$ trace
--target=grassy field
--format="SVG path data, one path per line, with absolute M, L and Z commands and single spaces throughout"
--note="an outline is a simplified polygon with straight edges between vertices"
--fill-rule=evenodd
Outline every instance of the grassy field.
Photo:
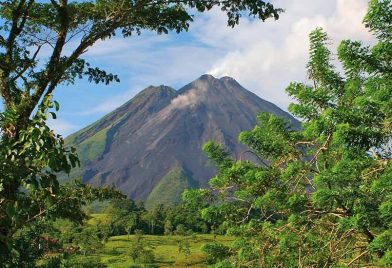
M 130 255 L 130 249 L 135 240 L 134 236 L 130 236 L 119 236 L 111 237 L 99 254 L 89 255 L 89 257 L 93 256 L 100 259 L 101 262 L 113 268 L 127 267 L 206 267 L 206 255 L 200 250 L 203 244 L 214 241 L 214 235 L 179 236 L 158 236 L 146 235 L 141 238 L 147 244 L 153 247 L 155 258 L 155 262 L 149 265 L 145 265 L 138 263 L 134 263 Z M 179 241 L 186 239 L 189 243 L 190 254 L 187 257 L 185 253 L 179 253 Z M 232 241 L 231 237 L 221 236 L 217 236 L 215 240 L 228 246 Z M 81 255 L 76 258 L 83 258 Z

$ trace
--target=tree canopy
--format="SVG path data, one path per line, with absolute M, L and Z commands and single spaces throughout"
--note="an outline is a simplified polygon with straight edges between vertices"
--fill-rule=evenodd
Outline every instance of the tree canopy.
M 159 0 L 147 1 L 121 0 L 106 1 L 102 0 L 81 2 L 62 0 L 53 0 L 48 3 L 31 0 L 10 1 L 2 1 L 0 12 L 2 21 L 0 41 L 1 52 L 0 57 L 1 61 L 0 92 L 7 110 L 17 105 L 19 120 L 27 120 L 42 99 L 51 95 L 53 91 L 59 83 L 72 83 L 78 78 L 87 77 L 90 81 L 107 83 L 118 80 L 117 76 L 91 66 L 81 57 L 95 42 L 113 37 L 117 34 L 127 37 L 138 34 L 143 30 L 151 30 L 160 34 L 174 31 L 178 33 L 188 29 L 190 24 L 193 20 L 193 12 L 203 12 L 217 6 L 228 15 L 228 25 L 232 27 L 239 23 L 240 17 L 247 13 L 251 16 L 264 20 L 270 17 L 278 18 L 280 11 L 267 2 L 258 0 L 236 1 L 204 1 L 190 0 L 183 1 L 173 0 L 163 1 Z M 43 50 L 50 55 L 47 61 L 39 62 L 39 56 Z
M 224 149 L 212 142 L 207 143 L 204 148 L 210 158 L 218 166 L 218 174 L 210 180 L 211 192 L 215 197 L 210 206 L 200 211 L 205 218 L 223 217 L 229 228 L 229 233 L 238 237 L 234 245 L 218 263 L 223 267 L 339 267 L 355 265 L 359 267 L 387 266 L 392 265 L 392 106 L 392 45 L 391 22 L 392 6 L 389 0 L 372 0 L 364 22 L 378 41 L 372 46 L 364 46 L 360 41 L 344 40 L 338 47 L 337 58 L 342 64 L 344 73 L 338 73 L 333 64 L 334 56 L 328 48 L 330 41 L 323 29 L 317 28 L 310 35 L 310 57 L 307 67 L 309 79 L 314 83 L 310 85 L 303 83 L 291 83 L 286 90 L 297 101 L 289 106 L 291 113 L 304 120 L 301 129 L 294 129 L 284 119 L 268 114 L 258 115 L 259 124 L 253 130 L 241 133 L 239 139 L 259 158 L 259 163 L 233 160 Z M 201 196 L 206 195 L 203 189 Z
M 263 20 L 272 17 L 277 19 L 281 11 L 267 1 L 255 0 L 226 1 L 170 0 L 113 0 L 79 1 L 56 0 L 46 1 L 24 0 L 5 0 L 0 2 L 0 94 L 3 104 L 3 110 L 0 114 L 0 261 L 6 266 L 19 266 L 10 258 L 24 252 L 15 248 L 15 238 L 20 230 L 32 225 L 36 220 L 57 217 L 78 217 L 82 212 L 80 207 L 94 196 L 101 198 L 117 194 L 105 189 L 96 189 L 78 184 L 74 187 L 59 185 L 56 175 L 60 171 L 67 172 L 79 162 L 74 149 L 65 147 L 62 137 L 54 133 L 45 123 L 49 117 L 56 117 L 55 111 L 59 109 L 58 103 L 52 100 L 53 92 L 59 84 L 73 84 L 77 79 L 86 78 L 91 82 L 108 84 L 113 81 L 120 81 L 117 76 L 99 68 L 91 66 L 83 57 L 84 53 L 98 41 L 108 39 L 118 35 L 128 38 L 145 30 L 154 31 L 159 34 L 186 31 L 194 18 L 194 14 L 209 10 L 217 6 L 227 15 L 229 27 L 238 24 L 241 16 L 248 16 Z

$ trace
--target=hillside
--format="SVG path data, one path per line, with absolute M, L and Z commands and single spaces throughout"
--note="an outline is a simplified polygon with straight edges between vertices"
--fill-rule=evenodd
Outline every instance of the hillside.
M 181 200 L 181 196 L 184 190 L 197 187 L 198 185 L 190 179 L 190 176 L 183 170 L 179 168 L 174 169 L 169 171 L 154 187 L 148 197 L 145 203 L 146 208 L 149 209 L 154 207 L 160 204 L 173 205 L 177 203 Z
M 150 86 L 122 106 L 93 124 L 69 136 L 66 140 L 67 144 L 77 147 L 82 164 L 81 169 L 74 170 L 70 177 L 79 176 L 86 182 L 95 185 L 115 185 L 130 198 L 138 200 L 154 199 L 153 195 L 167 193 L 173 184 L 182 186 L 190 181 L 199 187 L 206 186 L 207 182 L 214 174 L 215 170 L 201 150 L 202 145 L 209 140 L 215 140 L 232 152 L 237 158 L 246 149 L 237 142 L 237 136 L 242 131 L 251 129 L 257 123 L 255 117 L 260 112 L 269 112 L 279 116 L 288 118 L 298 127 L 298 121 L 272 103 L 264 100 L 242 87 L 237 81 L 229 77 L 218 79 L 210 75 L 204 75 L 177 91 L 169 87 L 163 86 L 156 87 Z M 186 171 L 187 181 L 180 180 L 175 182 L 164 177 L 174 178 L 169 173 L 174 170 L 181 170 Z M 173 200 L 177 198 L 177 192 Z M 153 196 L 149 198 L 151 192 Z

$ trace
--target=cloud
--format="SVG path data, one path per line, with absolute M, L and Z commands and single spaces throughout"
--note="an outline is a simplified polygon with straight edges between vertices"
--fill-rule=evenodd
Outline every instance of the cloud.
M 48 126 L 56 132 L 54 133 L 57 133 L 63 135 L 64 137 L 80 128 L 80 126 L 74 124 L 64 120 L 60 119 L 49 119 L 47 122 Z
M 176 89 L 183 86 L 187 83 L 198 77 L 211 67 L 211 62 L 225 55 L 214 50 L 204 46 L 176 44 L 168 40 L 162 43 L 160 49 L 154 48 L 148 49 L 142 46 L 131 49 L 122 49 L 125 41 L 119 40 L 109 53 L 99 56 L 100 60 L 105 62 L 109 67 L 102 68 L 118 74 L 121 80 L 120 86 L 128 85 L 128 89 L 117 94 L 107 93 L 107 98 L 102 101 L 93 107 L 88 107 L 82 111 L 75 114 L 86 116 L 108 113 L 121 105 L 136 95 L 138 92 L 151 85 L 157 86 L 162 84 L 173 87 Z M 100 50 L 93 53 L 104 53 Z M 97 56 L 88 55 L 87 56 L 93 58 Z M 109 88 L 106 92 L 113 92 Z
M 75 113 L 76 114 L 82 116 L 86 116 L 100 114 L 105 114 L 110 112 L 114 110 L 135 96 L 140 89 L 141 87 L 137 86 L 134 88 L 132 88 L 120 94 L 117 94 L 113 96 L 91 108 L 90 109 Z
M 119 37 L 114 37 L 110 39 L 102 40 L 97 41 L 93 46 L 89 48 L 85 55 L 88 57 L 101 57 L 99 56 L 108 57 L 115 57 L 120 56 L 126 54 L 131 54 L 135 55 L 137 54 L 132 52 L 153 47 L 166 42 L 170 40 L 170 37 L 167 35 L 157 35 L 152 33 L 144 32 L 143 35 L 136 36 L 131 39 Z
M 196 91 L 190 91 L 178 96 L 174 99 L 171 101 L 170 106 L 171 109 L 179 109 L 183 108 L 187 106 L 193 106 L 199 103 L 204 99 L 200 92 Z
M 74 100 L 76 91 L 64 91 L 62 96 L 66 96 L 73 113 L 82 116 L 67 116 L 67 122 L 76 122 L 81 125 L 95 120 L 126 102 L 138 92 L 150 85 L 167 85 L 178 89 L 206 72 L 218 77 L 231 76 L 246 88 L 263 98 L 276 104 L 286 110 L 290 99 L 284 91 L 291 81 L 308 82 L 306 74 L 306 65 L 308 58 L 308 35 L 314 29 L 321 26 L 327 31 L 332 41 L 331 47 L 333 51 L 342 39 L 360 39 L 366 44 L 372 43 L 372 37 L 364 27 L 362 21 L 367 9 L 367 0 L 275 0 L 274 5 L 286 9 L 278 21 L 270 20 L 263 22 L 246 18 L 241 19 L 240 24 L 233 29 L 227 26 L 227 16 L 217 8 L 203 14 L 197 14 L 188 33 L 163 35 L 158 36 L 154 33 L 145 33 L 127 40 L 117 37 L 98 43 L 85 54 L 88 61 L 120 76 L 121 84 L 112 84 L 97 95 L 97 87 L 85 89 L 84 94 L 95 94 L 93 98 L 84 102 L 80 101 L 76 104 Z M 191 99 L 199 96 L 184 96 L 173 102 L 182 105 L 192 103 Z
M 206 97 L 207 87 L 202 85 L 193 84 L 193 88 L 189 89 L 185 92 L 173 99 L 168 107 L 167 107 L 170 111 L 175 109 L 179 109 L 183 108 L 187 106 L 194 106 L 206 100 L 207 96 Z M 198 81 L 198 83 L 203 83 L 202 81 Z
M 342 39 L 358 39 L 371 43 L 372 37 L 363 26 L 362 21 L 367 9 L 367 0 L 346 0 L 324 1 L 320 0 L 304 1 L 286 1 L 278 1 L 278 6 L 284 7 L 286 11 L 278 21 L 268 21 L 264 23 L 259 21 L 244 20 L 239 26 L 234 29 L 227 28 L 224 23 L 225 18 L 219 10 L 214 10 L 202 21 L 197 24 L 196 34 L 201 41 L 211 47 L 225 51 L 225 56 L 217 60 L 207 72 L 219 77 L 224 76 L 232 76 L 250 90 L 262 97 L 277 104 L 282 108 L 286 108 L 290 100 L 284 91 L 285 87 L 292 81 L 307 81 L 305 68 L 308 57 L 308 34 L 317 27 L 323 27 L 328 33 L 333 43 L 332 47 L 333 51 Z

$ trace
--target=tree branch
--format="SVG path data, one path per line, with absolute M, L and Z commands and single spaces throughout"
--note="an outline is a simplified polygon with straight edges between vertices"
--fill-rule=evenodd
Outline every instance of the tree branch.
M 6 49 L 5 54 L 4 61 L 2 65 L 3 72 L 1 72 L 1 76 L 0 93 L 4 100 L 5 106 L 7 107 L 11 106 L 12 102 L 11 97 L 11 90 L 9 84 L 9 77 L 11 70 L 11 66 L 15 42 L 18 35 L 20 31 L 18 24 L 19 19 L 23 15 L 22 10 L 25 4 L 25 0 L 21 0 L 18 5 L 13 11 L 12 16 L 12 25 L 5 46 Z
M 42 44 L 38 46 L 37 49 L 33 55 L 33 56 L 30 60 L 29 59 L 30 63 L 26 64 L 26 66 L 13 77 L 12 76 L 11 81 L 15 81 L 23 75 L 32 65 L 35 61 L 35 60 L 39 53 L 43 45 L 44 44 Z
M 363 256 L 369 252 L 367 251 L 368 250 L 364 251 L 348 263 L 347 266 L 353 265 L 352 264 Z
M 36 90 L 31 99 L 30 107 L 27 111 L 25 116 L 29 116 L 36 106 L 43 95 L 48 85 L 52 81 L 51 77 L 58 77 L 59 67 L 59 63 L 61 55 L 66 39 L 69 26 L 69 16 L 67 8 L 67 0 L 60 0 L 60 4 L 52 0 L 52 4 L 57 8 L 58 15 L 60 23 L 60 28 L 57 36 L 57 40 L 50 59 L 46 69 L 43 74 L 40 80 L 41 80 Z M 60 76 L 61 78 L 62 74 L 61 72 Z

